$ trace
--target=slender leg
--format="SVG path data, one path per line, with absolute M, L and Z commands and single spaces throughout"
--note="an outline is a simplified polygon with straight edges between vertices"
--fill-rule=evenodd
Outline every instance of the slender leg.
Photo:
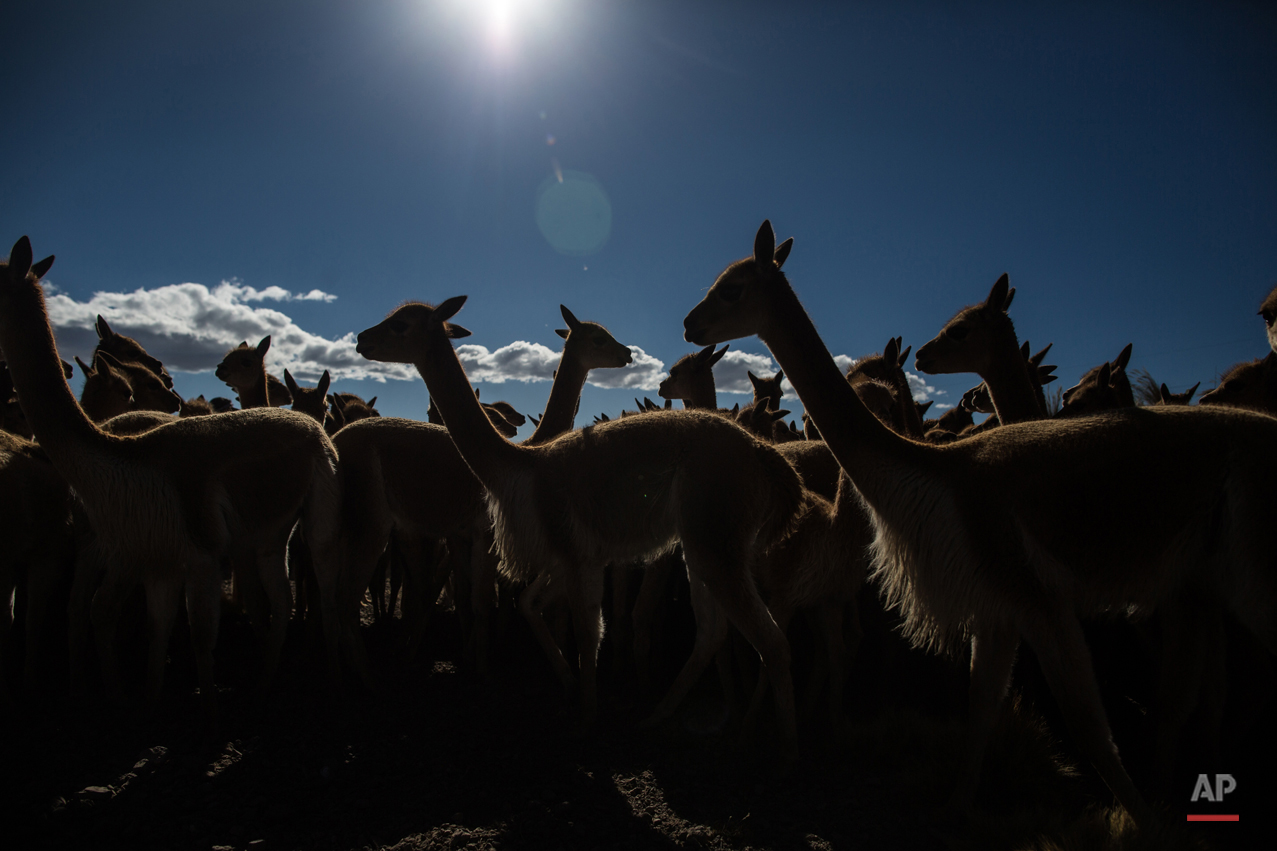
M 696 634 L 692 653 L 658 705 L 642 723 L 643 728 L 653 726 L 671 717 L 726 642 L 729 632 L 729 622 L 703 582 L 691 577 L 691 591 L 693 607 L 696 617 Z
M 192 565 L 186 584 L 186 600 L 191 639 L 195 657 L 200 691 L 206 722 L 211 728 L 217 724 L 217 707 L 213 654 L 219 629 L 221 584 L 217 565 L 213 563 Z
M 493 613 L 497 600 L 496 585 L 499 560 L 492 551 L 492 535 L 490 530 L 483 534 L 477 535 L 472 545 L 470 554 L 471 582 L 470 607 L 473 616 L 470 643 L 472 647 L 475 669 L 481 677 L 488 677 L 489 670 L 493 625 Z
M 597 684 L 597 664 L 604 626 L 602 615 L 603 566 L 586 566 L 578 575 L 570 590 L 572 596 L 569 600 L 575 637 L 578 651 L 581 686 L 580 698 L 582 721 L 587 727 L 596 722 L 598 711 Z
M 647 567 L 631 614 L 633 641 L 633 655 L 638 686 L 641 695 L 649 694 L 651 687 L 651 653 L 653 624 L 658 607 L 665 596 L 669 578 L 674 568 L 681 560 L 667 555 Z
M 256 556 L 259 576 L 270 610 L 270 623 L 263 640 L 263 661 L 259 679 L 259 691 L 266 693 L 274 681 L 287 633 L 290 612 L 293 604 L 291 589 L 287 580 L 286 545 L 282 543 L 278 546 L 259 551 Z
M 72 698 L 81 697 L 85 691 L 85 679 L 93 652 L 92 633 L 92 605 L 101 573 L 96 549 L 90 545 L 80 546 L 76 555 L 71 593 L 68 603 L 68 657 L 69 691 Z
M 1025 638 L 1037 654 L 1048 683 L 1083 754 L 1089 759 L 1115 796 L 1139 826 L 1146 826 L 1152 822 L 1152 813 L 1137 790 L 1123 766 L 1112 738 L 1080 625 L 1072 613 L 1063 613 L 1051 618 L 1041 618 L 1027 624 Z
M 182 594 L 182 584 L 175 575 L 167 575 L 162 579 L 144 583 L 151 634 L 148 659 L 146 698 L 149 703 L 157 703 L 161 694 L 172 628 L 175 621 Z
M 91 619 L 104 682 L 109 698 L 116 703 L 121 702 L 123 698 L 122 686 L 114 644 L 118 623 L 124 604 L 133 588 L 133 584 L 121 582 L 108 574 L 92 598 Z
M 970 680 L 968 699 L 968 716 L 964 760 L 953 792 L 945 809 L 947 816 L 959 816 L 969 811 L 973 805 L 988 742 L 1007 691 L 1019 640 L 1011 629 L 993 627 L 977 631 L 971 640 Z
M 549 571 L 542 573 L 524 590 L 519 599 L 519 607 L 551 666 L 569 696 L 576 687 L 576 682 L 560 646 L 552 636 L 542 614 L 543 609 L 549 602 L 561 598 L 564 594 L 563 582 L 551 582 Z

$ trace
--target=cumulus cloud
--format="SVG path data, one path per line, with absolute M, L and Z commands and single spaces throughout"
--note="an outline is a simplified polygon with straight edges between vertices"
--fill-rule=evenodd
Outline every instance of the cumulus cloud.
M 272 307 L 254 306 L 263 302 L 321 301 L 332 302 L 336 297 L 316 289 L 299 295 L 275 286 L 260 290 L 230 280 L 211 288 L 199 283 L 183 283 L 123 293 L 99 292 L 83 303 L 53 288 L 46 288 L 46 303 L 61 349 L 67 354 L 87 354 L 98 341 L 93 323 L 100 313 L 115 331 L 132 336 L 172 370 L 195 372 L 210 370 L 228 350 L 243 341 L 253 343 L 270 334 L 272 340 L 269 362 L 273 372 L 287 368 L 299 378 L 313 381 L 327 368 L 335 378 L 385 380 L 389 378 L 418 380 L 415 369 L 408 365 L 373 363 L 356 354 L 353 331 L 333 341 L 300 328 L 288 315 Z
M 45 283 L 46 304 L 63 355 L 88 355 L 96 344 L 95 318 L 101 313 L 115 331 L 135 338 L 171 370 L 198 372 L 213 369 L 228 349 L 245 340 L 253 344 L 268 334 L 273 338 L 267 364 L 279 375 L 286 368 L 299 379 L 313 382 L 327 369 L 335 379 L 420 381 L 414 366 L 367 361 L 356 352 L 355 332 L 330 340 L 299 327 L 287 314 L 259 303 L 304 301 L 332 303 L 337 297 L 319 290 L 297 295 L 275 285 L 259 290 L 234 281 L 224 281 L 212 288 L 191 282 L 123 293 L 99 292 L 83 303 Z M 515 341 L 492 352 L 482 345 L 464 344 L 456 349 L 472 382 L 550 381 L 561 354 L 538 343 Z M 655 390 L 664 374 L 664 363 L 633 346 L 634 363 L 623 369 L 593 371 L 590 377 L 595 386 Z
M 457 353 L 471 381 L 500 384 L 509 381 L 534 382 L 551 381 L 559 363 L 561 353 L 538 343 L 516 341 L 493 351 L 482 345 L 466 344 L 457 347 Z M 664 362 L 647 354 L 640 347 L 630 346 L 634 361 L 625 368 L 596 370 L 589 372 L 589 383 L 602 388 L 620 388 L 650 390 L 656 389 L 664 373 Z
M 946 395 L 947 391 L 940 390 L 928 384 L 922 377 L 906 371 L 905 375 L 910 387 L 912 397 L 915 402 L 926 402 L 939 396 Z M 946 409 L 954 407 L 950 404 L 936 401 L 934 405 L 935 409 Z

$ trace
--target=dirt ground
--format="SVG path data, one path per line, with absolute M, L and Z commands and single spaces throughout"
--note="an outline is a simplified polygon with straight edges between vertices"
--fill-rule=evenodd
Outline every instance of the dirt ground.
M 847 722 L 835 732 L 823 718 L 821 701 L 802 724 L 800 762 L 784 773 L 768 738 L 742 748 L 733 722 L 721 726 L 723 700 L 717 677 L 708 674 L 676 719 L 649 731 L 637 725 L 652 703 L 633 694 L 632 677 L 610 670 L 611 647 L 603 645 L 601 722 L 588 732 L 580 729 L 573 709 L 517 617 L 504 618 L 490 679 L 480 679 L 464 662 L 455 612 L 437 612 L 419 661 L 406 667 L 396 661 L 399 621 L 364 628 L 382 685 L 378 692 L 331 696 L 305 629 L 291 630 L 279 686 L 264 700 L 252 692 L 257 656 L 251 630 L 234 616 L 224 619 L 218 650 L 220 722 L 215 736 L 205 731 L 186 637 L 175 631 L 165 697 L 156 708 L 107 709 L 97 697 L 76 706 L 57 696 L 10 712 L 0 802 L 8 848 L 329 849 L 485 849 L 672 848 L 701 849 L 1250 848 L 1238 825 L 1181 826 L 1187 804 L 1166 805 L 1168 832 L 1138 838 L 1106 809 L 1112 800 L 1087 767 L 1074 771 L 1066 742 L 1052 736 L 1062 723 L 1033 709 L 1033 672 L 1016 674 L 1027 685 L 1000 729 L 982 787 L 981 814 L 972 824 L 938 826 L 930 817 L 949 789 L 960 747 L 963 679 L 958 665 L 926 657 L 869 628 L 848 687 Z M 666 624 L 658 673 L 662 684 L 672 678 L 691 638 L 689 613 Z M 1148 733 L 1136 700 L 1110 709 L 1119 743 L 1131 725 Z M 1138 743 L 1122 751 L 1138 784 L 1146 763 Z M 1269 818 L 1252 791 L 1248 831 Z M 796 661 L 799 689 L 808 672 Z

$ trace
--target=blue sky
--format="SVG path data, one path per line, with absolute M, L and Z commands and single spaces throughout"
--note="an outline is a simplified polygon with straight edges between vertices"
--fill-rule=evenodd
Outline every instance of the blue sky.
M 598 374 L 585 393 L 578 425 L 654 394 L 662 371 L 687 351 L 680 321 L 726 264 L 747 253 L 764 217 L 796 245 L 785 269 L 835 355 L 867 355 L 898 334 L 915 350 L 1006 271 L 1018 292 L 1011 312 L 1021 339 L 1048 344 L 1063 384 L 1134 343 L 1133 362 L 1178 391 L 1268 350 L 1257 305 L 1277 281 L 1277 14 L 1266 4 L 681 3 L 551 0 L 78 3 L 6 2 L 1 63 L 9 117 L 0 140 L 0 235 L 30 234 L 37 256 L 56 252 L 50 303 L 64 356 L 89 353 L 92 315 L 102 312 L 174 367 L 179 393 L 232 395 L 210 372 L 228 345 L 273 333 L 270 367 L 313 381 L 324 366 L 337 370 L 336 388 L 377 396 L 382 414 L 424 418 L 427 396 L 419 377 L 359 361 L 348 339 L 404 300 L 471 296 L 458 320 L 475 332 L 464 358 L 487 399 L 503 398 L 532 414 L 545 404 L 549 371 L 559 350 L 560 302 L 643 352 L 634 369 Z M 769 364 L 756 339 L 719 365 L 719 384 L 747 389 L 743 369 Z M 938 403 L 954 403 L 974 376 L 926 377 Z M 750 398 L 719 392 L 722 405 Z

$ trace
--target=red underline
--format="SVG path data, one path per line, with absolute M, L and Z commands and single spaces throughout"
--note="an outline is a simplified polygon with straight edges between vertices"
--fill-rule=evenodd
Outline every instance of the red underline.
M 1199 815 L 1189 814 L 1186 821 L 1193 822 L 1221 822 L 1225 821 L 1234 822 L 1239 822 L 1239 815 L 1235 814 L 1231 815 Z

